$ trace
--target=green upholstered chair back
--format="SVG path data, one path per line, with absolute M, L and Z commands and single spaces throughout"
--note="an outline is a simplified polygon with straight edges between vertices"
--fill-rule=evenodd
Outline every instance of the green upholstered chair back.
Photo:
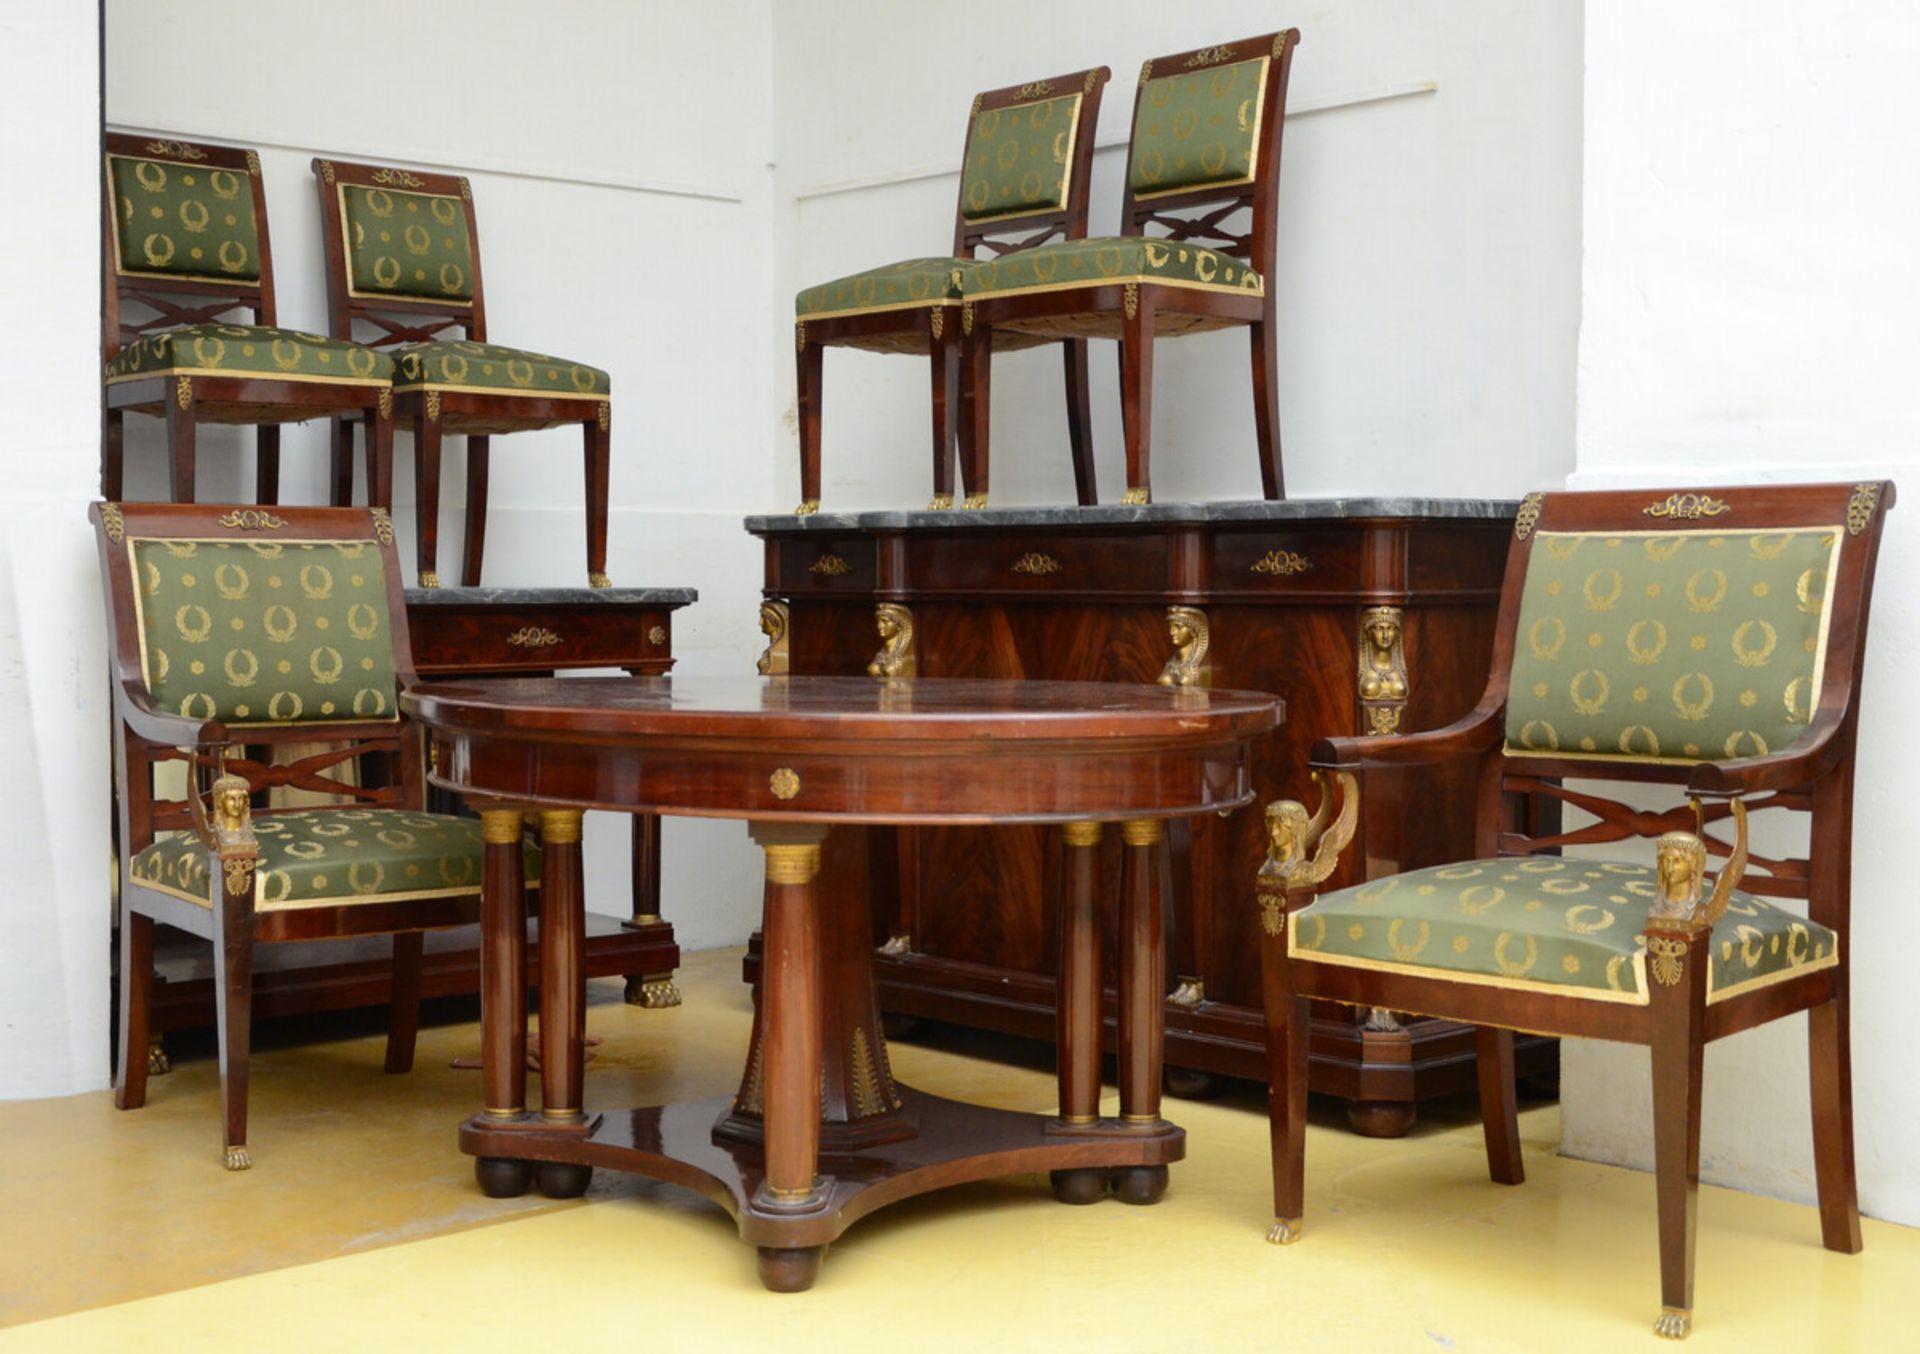
M 402 298 L 460 304 L 472 302 L 472 246 L 462 202 L 458 197 L 400 188 L 341 184 L 338 192 L 346 243 L 348 282 L 353 295 L 362 298 Z
M 986 236 L 1032 234 L 1013 247 L 1024 247 L 1052 237 L 1079 238 L 1086 234 L 1087 192 L 1099 103 L 1110 71 L 1099 67 L 978 94 L 970 112 L 962 162 L 954 254 L 967 257 Z
M 170 712 L 234 725 L 324 723 L 396 718 L 393 631 L 383 557 L 373 538 L 329 541 L 209 540 L 136 537 L 128 540 L 143 676 L 153 703 Z
M 1784 506 L 1766 502 L 1762 488 L 1684 494 L 1535 496 L 1522 512 L 1524 554 L 1506 695 L 1505 732 L 1508 755 L 1690 763 L 1743 758 L 1788 750 L 1806 738 L 1830 681 L 1847 686 L 1856 652 L 1851 614 L 1837 623 L 1836 608 L 1865 605 L 1856 571 L 1849 594 L 1842 559 L 1872 518 L 1878 486 L 1824 487 Z M 1638 497 L 1634 517 L 1595 512 L 1590 500 Z M 1567 513 L 1528 519 L 1558 504 L 1569 505 Z M 1835 654 L 1837 631 L 1847 631 L 1844 653 Z
M 107 170 L 115 225 L 111 235 L 116 269 L 120 274 L 257 283 L 260 278 L 260 233 L 253 192 L 254 174 L 247 168 L 224 168 L 206 163 L 205 152 L 187 143 L 155 139 L 139 154 L 107 153 Z
M 1151 223 L 1173 235 L 1250 262 L 1263 274 L 1269 265 L 1287 84 L 1299 30 L 1288 30 L 1148 60 L 1142 67 L 1132 122 L 1122 213 L 1122 233 L 1144 234 Z M 1220 206 L 1250 207 L 1253 219 L 1245 234 Z M 1202 222 L 1167 214 L 1208 207 Z
M 313 161 L 321 208 L 334 336 L 383 342 L 425 340 L 453 326 L 475 341 L 485 341 L 483 292 L 471 188 L 465 177 L 323 159 Z M 373 321 L 381 334 L 355 336 L 352 322 L 376 315 L 434 315 L 441 320 L 396 335 L 390 322 Z
M 256 323 L 274 324 L 272 262 L 259 160 L 253 150 L 188 142 L 172 138 L 109 133 L 104 140 L 103 223 L 111 283 L 103 312 L 107 356 L 151 331 L 219 320 L 235 310 L 250 310 Z

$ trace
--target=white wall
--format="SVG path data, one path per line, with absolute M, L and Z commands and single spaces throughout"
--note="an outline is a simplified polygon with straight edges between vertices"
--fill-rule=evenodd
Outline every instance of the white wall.
M 1920 124 L 1920 17 L 1912 8 L 1848 0 L 1813 9 L 1780 1 L 1684 5 L 1618 0 L 1588 8 L 1586 28 L 1584 244 L 1575 487 L 1893 477 L 1920 494 L 1920 406 L 1912 399 L 1920 277 L 1913 241 L 1920 191 L 1888 158 Z M 1865 682 L 1855 846 L 1852 1027 L 1861 1205 L 1876 1216 L 1920 1223 L 1920 1164 L 1909 1149 L 1920 1100 L 1914 1077 L 1907 958 L 1920 948 L 1920 923 L 1905 862 L 1914 811 L 1901 787 L 1920 752 L 1920 714 L 1905 696 L 1920 655 L 1920 555 L 1912 500 L 1887 523 Z M 1803 1016 L 1709 1046 L 1702 1173 L 1722 1183 L 1803 1200 L 1813 1195 Z M 1575 1155 L 1650 1166 L 1650 1097 L 1644 1050 L 1571 1042 L 1563 1050 L 1564 1149 Z
M 818 0 L 775 6 L 777 275 L 783 317 L 798 286 L 950 247 L 959 157 L 973 93 L 1103 63 L 1113 71 L 1101 112 L 1089 232 L 1114 234 L 1138 69 L 1145 58 L 1296 24 L 1304 35 L 1293 65 L 1279 225 L 1280 404 L 1289 491 L 1297 497 L 1352 493 L 1515 494 L 1559 481 L 1570 468 L 1572 354 L 1578 318 L 1580 7 L 1491 0 L 1433 6 L 1364 0 L 1291 7 L 1253 0 L 1184 7 L 1153 0 L 984 0 L 965 11 L 876 0 Z M 931 487 L 925 362 L 836 350 L 826 356 L 822 504 L 827 510 L 922 505 Z M 1156 353 L 1154 487 L 1160 501 L 1258 496 L 1245 332 L 1223 331 L 1161 344 Z M 998 357 L 993 397 L 994 502 L 1000 505 L 1073 501 L 1057 347 Z M 1094 434 L 1103 499 L 1115 502 L 1124 486 L 1114 343 L 1092 344 Z M 798 500 L 797 452 L 779 462 L 783 504 Z
M 0 158 L 10 183 L 30 186 L 0 217 L 0 258 L 11 260 L 0 333 L 0 407 L 8 414 L 0 446 L 0 749 L 5 749 L 0 812 L 9 834 L 7 881 L 0 922 L 0 1096 L 55 1095 L 102 1083 L 107 1049 L 108 867 L 104 630 L 91 540 L 83 514 L 98 482 L 99 268 L 92 241 L 99 230 L 97 28 L 91 5 L 0 6 Z

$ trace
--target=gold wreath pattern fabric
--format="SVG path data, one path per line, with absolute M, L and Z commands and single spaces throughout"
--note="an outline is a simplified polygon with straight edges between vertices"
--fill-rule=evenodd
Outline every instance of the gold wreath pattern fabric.
M 482 392 L 607 398 L 610 394 L 610 375 L 604 370 L 568 359 L 525 350 L 467 340 L 441 340 L 403 346 L 394 350 L 396 366 L 395 386 L 399 391 L 415 388 L 468 388 Z
M 260 281 L 260 253 L 252 177 L 248 172 L 166 160 L 110 155 L 107 159 L 115 225 L 116 264 L 122 274 L 200 278 L 255 285 Z
M 960 272 L 971 265 L 971 259 L 952 257 L 929 257 L 900 261 L 804 289 L 796 297 L 796 316 L 802 319 L 829 315 L 844 316 L 960 302 Z
M 392 382 L 395 360 L 385 353 L 356 344 L 309 333 L 268 326 L 206 323 L 187 326 L 150 335 L 124 347 L 106 364 L 109 381 L 175 374 L 261 376 L 279 380 L 314 380 L 383 385 Z
M 414 897 L 477 895 L 481 888 L 483 846 L 478 818 L 391 809 L 322 808 L 254 817 L 252 824 L 260 849 L 255 871 L 255 910 L 265 912 L 366 902 L 392 902 Z M 129 868 L 136 882 L 210 907 L 211 854 L 192 831 L 167 835 L 136 854 Z M 526 881 L 538 883 L 539 847 L 529 840 L 522 851 Z
M 1139 92 L 1132 133 L 1129 185 L 1136 197 L 1248 182 L 1254 174 L 1269 57 L 1150 79 Z
M 1499 986 L 1555 990 L 1570 996 L 1644 1004 L 1648 994 L 1643 932 L 1657 885 L 1651 866 L 1542 857 L 1514 857 L 1432 867 L 1325 894 L 1289 918 L 1289 952 L 1327 963 Z M 1709 1001 L 1837 963 L 1837 938 L 1831 930 L 1737 889 L 1709 938 Z
M 465 204 L 458 196 L 426 194 L 385 187 L 341 185 L 339 199 L 350 292 L 359 297 L 387 296 L 464 305 L 472 301 L 474 265 Z
M 1062 290 L 1083 286 L 1148 283 L 1261 295 L 1265 289 L 1261 275 L 1238 259 L 1193 244 L 1136 236 L 1123 236 L 1061 241 L 971 264 L 961 273 L 961 291 L 967 301 L 1011 293 Z
M 963 163 L 961 199 L 962 218 L 972 223 L 998 217 L 1060 210 L 1065 207 L 1083 94 L 1076 94 L 980 111 L 972 120 Z
M 374 541 L 189 541 L 135 538 L 130 543 L 144 676 L 154 703 L 168 712 L 240 725 L 397 719 L 392 633 L 381 549 Z
M 1779 752 L 1803 735 L 1818 699 L 1840 530 L 1834 526 L 1774 532 L 1539 533 L 1533 545 L 1521 602 L 1507 709 L 1506 737 L 1509 751 L 1685 760 L 1716 760 Z

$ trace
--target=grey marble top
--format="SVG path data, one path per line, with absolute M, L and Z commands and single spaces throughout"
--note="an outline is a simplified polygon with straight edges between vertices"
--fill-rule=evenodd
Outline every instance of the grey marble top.
M 698 601 L 698 591 L 690 588 L 484 587 L 442 587 L 437 589 L 407 588 L 404 594 L 408 607 L 500 605 L 506 606 L 613 605 L 683 606 Z
M 998 508 L 969 511 L 888 510 L 857 513 L 817 513 L 806 516 L 756 515 L 745 518 L 745 529 L 752 534 L 792 531 L 825 532 L 864 530 L 1101 526 L 1143 523 L 1188 524 L 1215 522 L 1286 522 L 1354 518 L 1508 520 L 1517 515 L 1518 500 L 1393 497 L 1237 501 L 1233 502 Z

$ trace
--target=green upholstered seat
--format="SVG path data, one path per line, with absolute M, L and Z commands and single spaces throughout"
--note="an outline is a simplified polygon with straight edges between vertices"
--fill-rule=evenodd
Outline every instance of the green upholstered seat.
M 1131 145 L 1129 185 L 1135 197 L 1148 198 L 1163 194 L 1250 182 L 1261 123 L 1269 57 L 1262 57 L 1201 71 L 1176 73 L 1146 80 L 1138 97 Z
M 1686 760 L 1727 758 L 1782 751 L 1801 736 L 1818 701 L 1830 606 L 1827 584 L 1840 542 L 1837 528 L 1811 527 L 1796 531 L 1541 533 L 1533 545 L 1519 615 L 1505 730 L 1510 751 Z
M 145 679 L 154 703 L 170 712 L 233 723 L 318 723 L 397 718 L 392 636 L 382 552 L 373 541 L 310 542 L 158 540 L 134 537 L 130 541 L 137 617 Z
M 328 905 L 399 901 L 414 897 L 479 894 L 482 874 L 481 824 L 477 818 L 390 809 L 321 809 L 257 816 L 251 821 L 260 852 L 255 874 L 255 909 L 264 912 Z M 209 853 L 193 832 L 170 834 L 134 855 L 131 874 L 139 883 L 210 907 Z M 538 851 L 530 842 L 524 856 L 528 882 L 538 880 Z
M 114 197 L 116 267 L 124 274 L 258 284 L 260 277 L 260 250 L 251 176 L 245 172 L 153 157 L 115 155 L 108 156 L 109 179 Z
M 956 257 L 912 258 L 803 289 L 796 297 L 797 318 L 839 317 L 936 305 L 958 305 L 961 297 L 959 281 L 961 270 L 971 266 L 971 260 Z
M 1146 282 L 1177 287 L 1262 294 L 1264 284 L 1259 274 L 1237 259 L 1192 244 L 1135 236 L 1131 237 L 1098 237 L 1054 243 L 971 264 L 961 272 L 961 294 L 968 301 L 1015 293 L 1036 293 L 1088 286 Z
M 149 335 L 120 349 L 106 364 L 108 382 L 168 375 L 262 377 L 278 380 L 380 385 L 392 379 L 396 363 L 387 354 L 342 340 L 270 326 L 202 323 Z
M 1288 951 L 1318 962 L 1495 986 L 1552 991 L 1565 996 L 1645 1004 L 1648 988 L 1642 932 L 1657 883 L 1651 866 L 1544 857 L 1511 857 L 1427 868 L 1327 894 L 1289 917 Z M 1834 932 L 1737 889 L 1711 935 L 1708 1001 L 1838 962 Z
M 460 197 L 410 191 L 396 187 L 341 185 L 339 194 L 350 294 L 362 298 L 389 297 L 406 300 L 428 301 L 458 307 L 472 304 L 474 267 L 466 204 Z
M 604 370 L 558 357 L 491 344 L 463 340 L 430 342 L 404 346 L 393 351 L 396 363 L 395 387 L 399 390 L 422 389 L 467 390 L 484 393 L 607 398 L 610 394 L 610 376 Z
M 1077 93 L 985 110 L 973 115 L 962 169 L 961 210 L 968 223 L 987 222 L 999 218 L 1055 211 L 1065 208 L 1083 93 Z

